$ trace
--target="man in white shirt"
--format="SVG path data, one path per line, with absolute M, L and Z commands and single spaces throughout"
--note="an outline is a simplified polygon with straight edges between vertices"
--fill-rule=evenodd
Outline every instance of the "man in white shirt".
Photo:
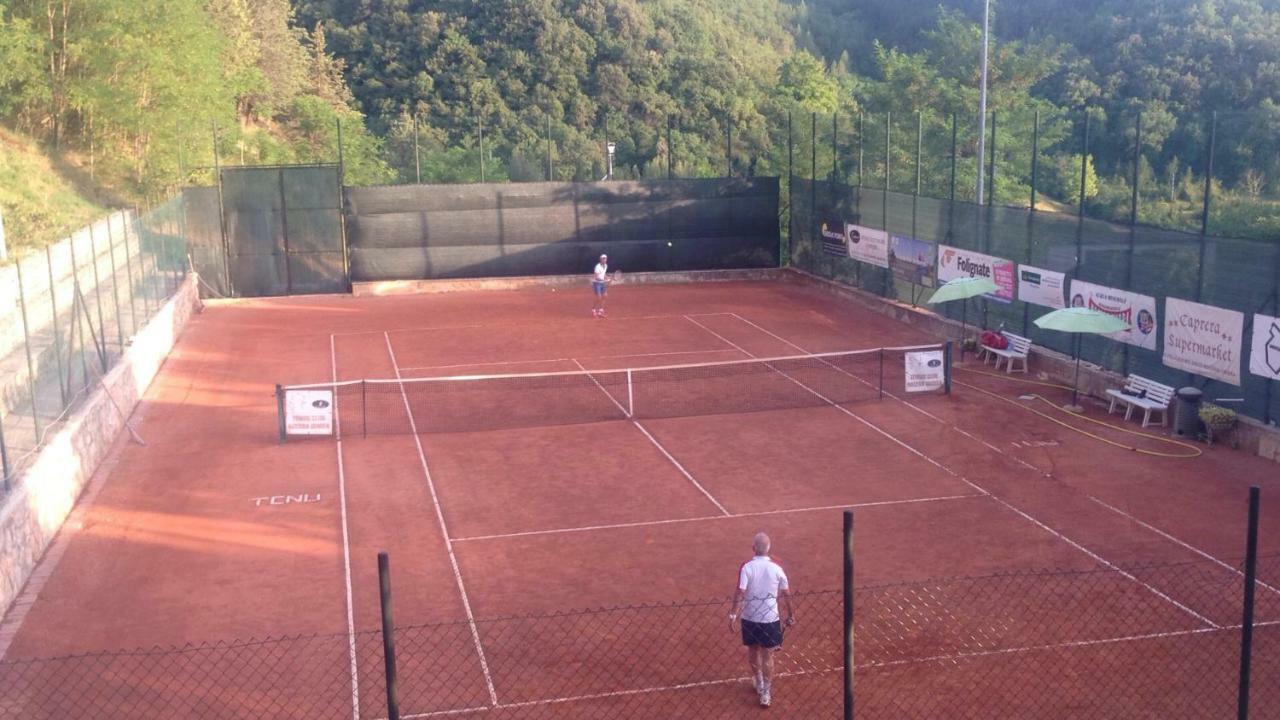
M 608 285 L 608 256 L 603 253 L 594 269 L 592 286 L 595 297 L 593 309 L 593 317 L 600 318 L 606 317 L 604 308 Z
M 782 647 L 783 629 L 778 610 L 778 597 L 784 600 L 787 612 L 786 625 L 791 627 L 795 622 L 787 576 L 780 565 L 772 561 L 768 554 L 771 546 L 770 538 L 763 532 L 757 532 L 753 539 L 754 558 L 742 565 L 729 617 L 731 624 L 741 618 L 742 643 L 747 647 L 748 661 L 761 707 L 770 706 L 773 672 L 772 653 Z

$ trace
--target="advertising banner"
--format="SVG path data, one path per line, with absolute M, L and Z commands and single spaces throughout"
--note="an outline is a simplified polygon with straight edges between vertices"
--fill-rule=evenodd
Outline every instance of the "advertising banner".
M 1254 316 L 1249 369 L 1253 374 L 1274 380 L 1280 380 L 1280 318 L 1258 314 Z
M 929 242 L 902 235 L 892 235 L 890 239 L 890 249 L 889 262 L 896 280 L 928 287 L 935 287 L 934 270 L 936 263 L 937 246 Z
M 919 392 L 936 391 L 944 388 L 945 376 L 944 351 L 922 351 L 905 353 L 905 392 Z
M 1165 300 L 1165 329 L 1163 363 L 1167 366 L 1240 386 L 1240 355 L 1242 343 L 1243 313 L 1170 297 Z
M 884 268 L 889 268 L 889 240 L 887 231 L 852 224 L 845 224 L 845 234 L 848 239 L 848 244 L 849 257 L 862 262 Z
M 819 230 L 824 253 L 830 255 L 848 257 L 848 239 L 845 233 L 845 223 L 840 218 L 827 218 L 821 222 Z
M 1085 307 L 1115 316 L 1129 324 L 1129 329 L 1106 335 L 1112 339 L 1153 351 L 1157 351 L 1157 319 L 1155 298 L 1148 296 L 1073 279 L 1070 292 L 1071 307 Z
M 1064 295 L 1065 274 L 1026 265 L 1018 265 L 1018 299 L 1024 302 L 1057 309 L 1065 307 Z
M 333 390 L 287 390 L 285 396 L 286 435 L 332 435 L 334 431 L 333 420 Z
M 1015 264 L 1011 261 L 949 246 L 940 245 L 939 250 L 937 279 L 941 283 L 963 277 L 984 277 L 991 280 L 997 285 L 998 289 L 995 293 L 984 297 L 1001 302 L 1010 302 L 1014 299 L 1015 289 Z

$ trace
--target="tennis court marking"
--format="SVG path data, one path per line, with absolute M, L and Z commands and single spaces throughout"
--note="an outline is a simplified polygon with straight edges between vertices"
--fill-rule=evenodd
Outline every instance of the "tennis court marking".
M 944 496 L 838 504 L 834 505 L 738 513 L 726 515 L 709 515 L 685 518 L 677 518 L 552 529 L 453 538 L 453 542 L 469 542 L 585 532 L 653 526 L 670 525 L 694 522 L 735 519 L 837 510 L 949 501 L 985 497 L 977 493 Z
M 1217 629 L 1220 625 L 1121 568 L 1078 542 L 1053 528 L 1007 501 L 995 495 L 968 479 L 960 476 L 919 452 L 914 452 L 942 467 L 965 483 L 1086 555 L 1124 577 L 1140 585 L 1153 594 L 1212 628 Z M 805 352 L 803 348 L 734 313 L 730 313 L 736 319 L 781 341 L 800 351 Z M 846 414 L 872 427 L 906 447 L 910 446 L 852 412 L 832 402 L 832 405 Z M 708 331 L 747 354 L 751 354 L 708 328 Z M 892 399 L 910 406 L 911 404 L 890 394 Z M 852 377 L 857 377 L 839 368 L 835 369 Z M 694 322 L 703 327 L 701 323 Z
M 353 586 L 352 579 L 348 519 L 342 439 L 340 434 L 341 420 L 338 393 L 333 393 L 334 425 L 340 430 L 335 434 L 342 537 L 349 666 L 352 694 L 353 720 L 360 720 L 359 682 L 358 663 L 354 625 Z M 331 371 L 333 382 L 337 383 L 336 344 L 334 337 L 330 335 Z
M 331 337 L 346 337 L 375 334 L 418 332 L 430 332 L 501 327 L 507 328 L 517 325 L 523 327 L 553 325 L 571 325 L 586 321 L 576 316 L 568 318 L 538 322 L 513 322 L 509 321 L 436 326 L 422 326 L 377 330 L 367 330 L 331 333 Z M 656 314 L 635 316 L 623 315 L 610 316 L 605 320 L 613 322 L 633 320 L 678 319 L 685 318 L 687 314 Z M 694 317 L 704 317 L 734 314 L 730 312 L 696 313 L 687 315 Z
M 444 370 L 459 368 L 470 368 L 518 365 L 547 364 L 569 362 L 577 360 L 591 360 L 660 357 L 690 355 L 700 355 L 730 353 L 737 353 L 736 349 L 717 348 L 713 349 L 627 354 L 581 356 L 575 358 L 560 358 L 464 363 L 443 365 L 411 366 L 401 367 L 402 371 Z
M 597 387 L 630 421 L 676 468 L 691 483 L 726 516 L 731 514 L 704 486 L 700 484 L 684 466 L 637 420 L 633 417 L 631 413 L 619 403 L 607 391 L 583 365 L 575 359 L 573 361 L 577 367 L 588 375 Z M 628 381 L 630 381 L 630 375 L 628 371 Z
M 458 588 L 490 699 L 491 705 L 497 706 L 499 701 L 483 647 L 480 638 L 474 614 L 470 603 L 444 516 L 441 504 L 431 475 L 421 437 L 416 428 L 416 423 L 395 355 L 389 332 L 383 332 L 385 342 L 397 379 L 400 383 L 402 397 L 422 469 L 430 494 L 441 533 L 453 571 L 455 582 Z

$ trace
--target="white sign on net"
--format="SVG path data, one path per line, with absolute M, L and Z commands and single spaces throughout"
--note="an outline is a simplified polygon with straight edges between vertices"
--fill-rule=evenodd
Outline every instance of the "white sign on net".
M 1249 370 L 1255 375 L 1274 380 L 1280 380 L 1280 318 L 1259 314 L 1254 314 Z
M 943 351 L 923 351 L 905 353 L 905 392 L 927 392 L 936 391 L 944 387 L 945 379 L 945 363 Z
M 334 431 L 333 390 L 285 390 L 285 430 L 287 435 L 332 435 Z
M 1240 353 L 1242 345 L 1243 313 L 1170 297 L 1165 300 L 1165 332 L 1163 362 L 1167 366 L 1240 386 Z

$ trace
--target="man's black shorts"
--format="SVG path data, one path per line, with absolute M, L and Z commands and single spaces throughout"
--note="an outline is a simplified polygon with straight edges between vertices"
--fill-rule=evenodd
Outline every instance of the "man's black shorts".
M 783 642 L 783 634 L 781 622 L 777 621 L 766 623 L 757 623 L 743 619 L 741 623 L 742 627 L 742 641 L 745 646 L 757 645 L 767 648 L 775 648 L 781 646 Z

